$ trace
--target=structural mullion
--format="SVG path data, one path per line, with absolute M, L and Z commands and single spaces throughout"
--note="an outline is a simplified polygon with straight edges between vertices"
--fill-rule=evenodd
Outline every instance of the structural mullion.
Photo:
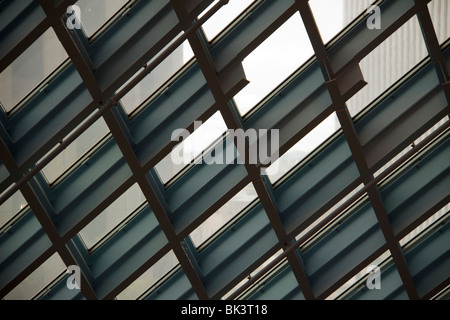
M 201 281 L 201 277 L 192 266 L 187 255 L 183 250 L 173 227 L 168 217 L 169 209 L 163 197 L 156 192 L 157 187 L 149 183 L 139 163 L 138 159 L 120 125 L 117 117 L 110 109 L 104 117 L 112 133 L 135 177 L 141 189 L 157 219 L 160 224 L 163 231 L 174 249 L 175 254 L 185 272 L 193 287 L 200 299 L 207 299 L 206 290 Z
M 68 266 L 77 264 L 69 249 L 66 246 L 58 232 L 56 227 L 37 196 L 29 182 L 21 186 L 20 190 L 42 227 L 53 245 L 55 251 L 58 252 L 64 263 Z M 4 144 L 2 140 L 0 143 L 0 154 L 2 154 L 1 160 L 10 172 L 18 169 L 17 165 L 14 160 L 10 152 Z M 97 298 L 93 290 L 89 281 L 83 272 L 80 272 L 80 279 L 81 281 L 80 288 L 86 298 L 96 300 Z
M 219 81 L 214 63 L 207 49 L 207 46 L 197 33 L 188 38 L 195 55 L 217 104 L 228 128 L 244 130 L 241 119 L 234 108 L 229 105 Z M 244 163 L 245 167 L 268 217 L 271 224 L 275 231 L 280 242 L 287 247 L 290 242 L 280 218 L 280 216 L 273 199 L 262 179 L 260 173 L 260 169 L 255 165 L 251 165 Z M 299 257 L 294 254 L 289 254 L 288 260 L 301 288 L 304 295 L 307 299 L 313 299 L 315 298 L 311 288 Z M 176 11 L 183 26 L 186 28 L 191 22 L 186 11 L 185 7 L 175 1 L 171 1 Z M 237 150 L 241 154 L 248 154 L 248 146 L 243 150 Z M 234 141 L 237 148 L 241 147 Z
M 302 16 L 308 23 L 307 32 L 311 42 L 314 44 L 314 49 L 317 54 L 322 57 L 321 62 L 323 67 L 326 71 L 327 77 L 327 87 L 336 110 L 338 118 L 363 182 L 366 185 L 374 178 L 370 171 L 363 153 L 362 147 L 355 131 L 351 117 L 345 104 L 345 100 L 340 92 L 338 81 L 342 81 L 342 78 L 334 78 L 334 71 L 331 67 L 317 24 L 313 23 L 314 18 L 308 4 L 299 2 L 299 9 Z M 378 188 L 374 185 L 368 190 L 368 194 L 382 231 L 387 242 L 388 246 L 406 289 L 410 299 L 418 299 L 418 294 L 411 275 L 409 271 L 402 251 L 399 244 L 396 240 L 380 195 Z
M 440 81 L 448 103 L 450 103 L 450 79 L 444 56 L 442 52 L 428 8 L 427 1 L 415 0 L 418 11 L 417 15 L 425 42 L 429 55 L 433 62 L 437 73 L 437 75 Z
M 121 127 L 119 121 L 110 108 L 103 116 L 105 121 L 112 133 L 114 138 L 138 182 L 138 183 L 154 212 L 164 232 L 174 247 L 179 247 L 175 233 L 172 226 L 168 221 L 168 214 L 163 210 L 164 206 L 160 203 L 156 203 L 158 197 L 153 197 L 148 193 L 152 188 L 148 182 L 144 177 L 144 173 L 139 165 L 139 161 Z M 95 101 L 100 101 L 104 98 L 101 89 L 87 63 L 68 32 L 59 19 L 53 17 L 54 23 L 58 23 L 54 27 L 58 37 L 72 60 L 94 100 Z M 205 299 L 205 293 L 206 291 L 202 285 L 199 277 L 190 266 L 185 256 L 178 249 L 174 251 L 181 265 L 185 271 L 199 297 Z M 42 1 L 43 7 L 49 17 L 56 11 L 48 2 Z

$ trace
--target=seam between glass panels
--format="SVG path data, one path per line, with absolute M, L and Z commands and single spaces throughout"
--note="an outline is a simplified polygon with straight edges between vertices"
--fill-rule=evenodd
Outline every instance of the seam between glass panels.
M 146 200 L 130 213 L 118 224 L 111 230 L 99 240 L 89 249 L 86 244 L 81 235 L 78 234 L 80 240 L 88 254 L 91 255 L 95 253 L 98 250 L 125 227 L 136 217 L 144 211 L 148 206 L 147 202 Z
M 106 20 L 104 24 L 98 28 L 96 32 L 89 37 L 88 37 L 84 28 L 82 28 L 83 32 L 83 34 L 87 40 L 90 45 L 91 45 L 109 30 L 112 26 L 124 16 L 128 14 L 129 10 L 138 2 L 141 0 L 129 0 L 128 2 L 123 5 L 120 9 L 107 20 Z M 81 25 L 83 26 L 82 22 Z
M 292 82 L 296 80 L 296 78 L 300 76 L 303 72 L 315 62 L 317 61 L 315 54 L 313 54 L 309 59 L 305 61 L 302 65 L 291 73 L 287 78 L 271 91 L 267 93 L 268 94 L 253 107 L 243 116 L 239 113 L 244 123 L 257 113 L 269 102 L 275 97 L 280 94 L 281 94 L 284 89 Z M 236 103 L 233 97 L 233 102 L 236 106 Z
M 22 111 L 25 106 L 34 98 L 40 93 L 46 90 L 47 86 L 61 74 L 69 67 L 71 66 L 71 60 L 69 56 L 54 70 L 42 80 L 31 90 L 8 112 L 4 108 L 4 106 L 0 103 L 2 111 L 7 115 L 8 120 L 21 111 Z
M 180 263 L 178 263 L 178 264 L 166 272 L 167 273 L 163 276 L 146 290 L 135 300 L 145 300 L 151 295 L 154 293 L 158 292 L 159 288 L 162 286 L 173 277 L 176 273 L 180 271 L 180 270 L 184 272 L 184 271 L 181 267 Z
M 181 79 L 184 73 L 188 72 L 191 68 L 195 66 L 196 62 L 196 58 L 195 55 L 189 60 L 178 70 L 165 82 L 138 105 L 132 112 L 128 114 L 128 120 L 130 121 L 137 117 L 140 113 L 147 109 L 156 99 L 167 91 L 177 81 Z M 126 115 L 127 112 L 124 106 L 121 107 Z M 161 51 L 153 57 L 155 58 L 163 51 Z M 137 85 L 142 82 L 143 78 Z M 176 48 L 173 52 L 171 53 L 175 52 Z M 145 69 L 140 69 L 141 71 Z M 179 45 L 182 46 L 183 44 Z
M 260 203 L 258 195 L 257 197 L 238 212 L 237 212 L 233 218 L 232 218 L 214 233 L 201 243 L 196 249 L 198 254 L 199 254 L 206 249 L 218 239 L 235 225 Z M 242 189 L 236 193 L 236 194 L 243 190 Z
M 439 219 L 432 223 L 426 228 L 420 232 L 402 246 L 402 250 L 406 256 L 407 253 L 412 251 L 424 241 L 425 241 L 432 235 L 440 230 L 445 225 L 450 222 L 450 210 L 447 210 Z M 436 211 L 437 212 L 445 208 L 446 204 L 442 208 Z
M 425 157 L 429 155 L 433 150 L 450 137 L 450 128 L 448 128 L 443 132 L 420 151 L 416 153 L 410 158 L 397 168 L 385 178 L 378 183 L 378 187 L 382 190 L 388 188 L 391 184 L 396 182 L 402 175 L 406 173 Z
M 257 9 L 257 7 L 261 5 L 265 0 L 256 0 L 252 3 L 245 9 L 233 20 L 220 32 L 214 38 L 209 41 L 209 44 L 211 49 L 217 44 L 225 37 L 238 25 L 250 15 L 253 11 Z M 206 35 L 205 38 L 206 40 Z
M 9 231 L 9 229 L 15 225 L 23 216 L 31 210 L 28 204 L 24 207 L 24 208 L 20 210 L 11 218 L 0 228 L 0 236 L 1 236 Z
M 89 159 L 96 154 L 96 152 L 100 149 L 112 139 L 113 139 L 111 131 L 109 132 L 96 143 L 88 150 L 76 161 L 71 165 L 62 173 L 60 175 L 57 179 L 50 184 L 42 171 L 41 173 L 48 185 L 51 190 L 55 189 L 73 173 L 80 167 Z M 72 142 L 75 143 L 76 141 Z
M 51 292 L 52 289 L 61 281 L 66 277 L 67 273 L 66 271 L 62 271 L 59 275 L 54 278 L 56 279 L 54 279 L 36 294 L 31 300 L 39 300 L 43 298 L 47 293 Z
M 324 45 L 326 50 L 328 51 L 331 47 L 337 43 L 342 39 L 357 25 L 367 17 L 371 14 L 366 12 L 367 11 L 363 11 L 360 13 L 351 21 L 345 26 L 332 38 L 325 44 Z M 372 6 L 379 6 L 384 2 L 388 0 L 373 0 L 371 4 L 367 7 L 369 8 Z M 320 27 L 319 30 L 320 32 Z

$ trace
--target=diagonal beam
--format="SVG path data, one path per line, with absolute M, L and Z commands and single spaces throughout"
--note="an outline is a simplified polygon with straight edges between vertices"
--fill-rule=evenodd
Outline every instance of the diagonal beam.
M 241 118 L 237 111 L 229 105 L 223 89 L 220 84 L 214 63 L 205 43 L 197 33 L 188 38 L 195 55 L 213 95 L 218 105 L 222 115 L 228 128 L 244 130 Z M 268 216 L 270 222 L 275 231 L 280 242 L 287 246 L 290 242 L 280 218 L 279 212 L 277 208 L 273 197 L 269 188 L 260 175 L 260 169 L 255 165 L 245 164 L 246 169 L 261 202 Z M 303 293 L 307 299 L 314 299 L 314 295 L 310 286 L 299 257 L 293 253 L 288 256 L 288 260 L 301 288 Z M 171 1 L 174 8 L 183 26 L 187 28 L 190 23 L 186 8 L 179 2 Z M 242 147 L 235 141 L 239 154 L 249 154 L 248 146 L 243 150 L 239 150 Z
M 60 236 L 53 222 L 48 214 L 30 183 L 26 183 L 21 186 L 20 190 L 45 232 L 53 245 L 53 249 L 59 254 L 66 266 L 77 265 L 77 263 L 69 249 L 67 248 L 65 243 Z M 81 269 L 80 277 L 81 282 L 80 287 L 83 294 L 87 299 L 97 299 L 85 272 Z M 5 165 L 10 172 L 17 170 L 17 166 L 12 156 L 7 148 L 1 140 L 0 145 L 0 153 L 3 155 L 2 160 Z
M 317 26 L 313 21 L 313 15 L 308 3 L 304 1 L 296 0 L 299 6 L 300 14 L 308 23 L 307 33 L 314 45 L 314 49 L 322 58 L 322 63 L 328 78 L 327 87 L 336 110 L 338 118 L 363 182 L 366 185 L 373 180 L 373 175 L 370 171 L 369 167 L 363 153 L 362 147 L 355 131 L 351 117 L 345 104 L 345 100 L 340 91 L 338 82 L 340 78 L 334 78 L 334 71 L 331 66 L 323 43 Z M 369 197 L 388 246 L 401 277 L 407 293 L 410 299 L 419 299 L 418 294 L 411 275 L 409 271 L 402 251 L 399 244 L 396 240 L 385 209 L 377 186 L 373 185 L 368 190 Z
M 109 108 L 103 116 L 117 143 L 145 195 L 170 243 L 176 248 L 174 251 L 181 265 L 185 271 L 200 299 L 207 299 L 206 291 L 202 285 L 199 277 L 190 263 L 188 258 L 179 245 L 176 245 L 177 239 L 175 232 L 169 221 L 166 209 L 168 207 L 161 203 L 162 199 L 155 196 L 155 191 L 144 177 L 145 173 L 142 169 L 129 141 L 127 137 L 124 133 L 125 126 L 120 124 L 120 120 Z M 62 24 L 55 19 L 55 30 L 59 39 L 68 53 L 94 100 L 95 101 L 102 101 L 104 96 L 97 81 L 90 68 L 88 63 L 84 58 L 69 33 L 67 29 L 62 26 Z M 56 11 L 47 2 L 44 9 L 49 17 Z
M 396 170 L 415 154 L 416 154 L 444 132 L 450 127 L 450 120 L 448 120 L 422 141 L 415 145 L 408 151 L 368 183 L 352 196 L 345 201 L 336 208 L 326 217 L 309 230 L 287 248 L 278 256 L 263 268 L 248 281 L 227 298 L 233 300 L 239 296 L 266 274 L 289 254 L 296 250 L 304 243 L 319 232 L 328 225 L 343 211 L 356 201 L 374 186 L 375 186 L 389 175 Z M 383 251 L 387 250 L 387 245 L 384 246 Z
M 199 19 L 182 34 L 176 39 L 163 51 L 154 59 L 151 62 L 144 66 L 143 70 L 125 85 L 114 95 L 103 101 L 98 101 L 99 110 L 92 115 L 81 125 L 67 137 L 60 141 L 59 145 L 57 146 L 37 163 L 33 168 L 29 170 L 10 188 L 0 197 L 0 205 L 2 204 L 18 190 L 19 190 L 20 186 L 28 181 L 48 164 L 102 116 L 110 108 L 117 105 L 118 101 L 124 97 L 129 92 L 142 80 L 151 72 L 165 59 L 180 45 L 186 40 L 189 35 L 193 33 L 222 6 L 222 2 L 219 2 Z

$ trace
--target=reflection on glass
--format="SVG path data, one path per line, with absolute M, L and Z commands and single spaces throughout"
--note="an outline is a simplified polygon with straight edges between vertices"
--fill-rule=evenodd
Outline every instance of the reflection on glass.
M 122 104 L 129 115 L 143 102 L 165 83 L 188 61 L 193 57 L 193 53 L 188 41 L 186 41 L 176 49 L 165 59 L 150 73 L 143 79 L 121 99 Z M 135 76 L 142 71 L 141 69 Z M 167 48 L 171 43 L 170 43 L 165 47 Z
M 18 285 L 3 298 L 6 300 L 29 300 L 33 298 L 43 290 L 48 285 L 67 269 L 59 255 L 55 252 L 51 257 L 35 270 Z
M 214 38 L 220 33 L 237 17 L 251 4 L 256 1 L 252 0 L 231 0 L 202 25 L 203 29 L 208 40 L 212 40 Z M 215 0 L 208 8 L 203 11 L 204 14 L 209 11 L 212 7 L 218 3 L 218 0 Z M 200 14 L 199 18 L 202 16 Z
M 309 3 L 320 32 L 323 42 L 326 44 L 354 19 L 360 14 L 364 12 L 365 13 L 367 9 L 375 0 L 309 0 Z
M 48 164 L 42 169 L 42 171 L 50 185 L 54 182 L 68 169 L 75 163 L 110 131 L 102 118 L 100 118 L 84 132 L 73 142 Z
M 87 248 L 90 249 L 94 246 L 104 237 L 126 218 L 130 214 L 136 209 L 145 201 L 145 197 L 137 184 L 135 184 L 118 198 L 93 220 L 79 233 Z
M 256 199 L 257 195 L 255 190 L 252 184 L 250 184 L 240 191 L 196 229 L 190 234 L 191 239 L 195 246 L 198 247 L 231 220 L 242 210 L 253 201 Z
M 66 60 L 68 56 L 58 39 L 52 28 L 50 28 L 41 36 L 11 64 L 4 70 L 0 74 L 0 101 L 6 112 L 10 111 L 37 86 L 59 66 Z
M 165 184 L 188 164 L 197 157 L 215 141 L 228 129 L 219 111 L 215 113 L 215 114 L 202 124 L 187 138 L 180 143 L 161 161 L 155 167 L 158 174 L 162 182 Z M 181 158 L 178 164 L 173 161 L 173 157 Z
M 83 29 L 88 37 L 90 37 L 110 19 L 116 12 L 122 8 L 122 6 L 128 2 L 128 0 L 94 0 L 96 1 L 88 0 L 79 0 L 74 4 L 80 7 L 81 15 L 80 19 Z
M 365 79 L 368 83 L 365 87 L 350 99 L 347 102 L 350 114 L 354 116 L 369 104 L 373 100 L 392 85 L 424 58 L 426 57 L 427 52 L 420 27 L 416 16 L 414 16 L 387 39 L 370 53 L 360 62 L 360 66 Z
M 236 95 L 234 99 L 240 112 L 243 116 L 249 112 L 254 106 L 288 77 L 309 58 L 313 55 L 313 50 L 307 36 L 306 31 L 299 13 L 296 13 L 250 54 L 243 60 L 243 65 L 247 78 L 250 82 L 247 86 Z
M 128 287 L 117 296 L 117 300 L 134 300 L 138 298 L 148 290 L 156 283 L 165 275 L 177 265 L 178 265 L 178 261 L 173 251 L 171 251 L 168 253 L 145 272 Z
M 27 203 L 22 195 L 20 191 L 18 191 L 12 195 L 9 199 L 0 206 L 0 229 L 2 229 L 4 225 L 10 221 L 16 214 L 27 206 Z
M 333 113 L 305 136 L 270 166 L 266 169 L 266 173 L 272 183 L 276 183 L 277 181 L 294 167 L 302 160 L 325 141 L 341 127 L 335 113 Z

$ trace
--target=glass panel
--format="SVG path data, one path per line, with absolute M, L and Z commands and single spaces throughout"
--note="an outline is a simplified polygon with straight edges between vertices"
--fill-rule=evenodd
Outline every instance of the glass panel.
M 320 236 L 327 233 L 334 228 L 334 226 L 342 220 L 341 218 L 345 218 L 344 213 L 348 212 L 348 208 L 349 208 L 354 204 L 358 202 L 361 198 L 366 196 L 367 194 L 365 193 L 355 201 L 348 206 L 343 210 L 324 227 L 301 244 L 300 248 L 302 252 L 306 252 L 310 248 L 318 241 L 320 240 Z M 362 184 L 360 184 L 339 201 L 313 222 L 307 227 L 299 234 L 294 238 L 297 240 L 309 233 L 312 229 L 317 227 L 325 218 L 329 217 L 331 213 L 361 190 L 365 186 Z
M 187 62 L 193 57 L 193 53 L 188 41 L 186 41 L 176 49 L 165 59 L 149 74 L 143 79 L 121 99 L 121 101 L 127 113 L 130 114 L 144 101 L 155 93 L 155 91 L 161 87 L 165 83 Z M 132 77 L 127 83 L 137 75 L 141 70 Z M 170 45 L 169 43 L 166 48 Z
M 351 115 L 354 116 L 368 105 L 373 100 L 392 85 L 424 58 L 428 55 L 417 18 L 415 16 L 406 23 L 395 32 L 379 46 L 366 56 L 360 63 L 361 69 L 365 79 L 368 83 L 363 89 L 346 102 Z
M 252 0 L 230 0 L 229 3 L 224 6 L 216 13 L 202 25 L 203 29 L 208 40 L 212 40 L 214 38 L 220 33 L 237 17 L 250 5 L 256 1 Z M 207 8 L 203 12 L 203 14 L 207 12 L 215 5 L 220 1 L 216 0 Z M 202 16 L 201 14 L 199 18 Z
M 155 168 L 164 185 L 187 165 L 189 164 L 214 142 L 228 129 L 219 111 L 217 112 L 201 125 L 195 129 L 195 131 L 174 148 L 164 159 L 157 164 Z M 171 157 L 183 158 L 176 160 L 183 163 L 175 163 Z
M 290 149 L 271 165 L 266 169 L 266 173 L 272 183 L 276 183 L 279 179 L 287 173 L 301 161 L 337 131 L 341 127 L 335 113 L 333 113 L 310 132 L 306 135 Z
M 366 11 L 367 9 L 374 0 L 309 0 L 309 3 L 320 32 L 324 43 L 327 43 L 335 36 L 346 26 L 361 13 Z
M 94 146 L 98 142 L 107 134 L 110 132 L 102 117 L 100 118 L 84 132 L 73 142 L 48 164 L 42 169 L 42 171 L 50 184 L 54 183 L 62 174 L 74 164 Z
M 434 0 L 428 3 L 428 7 L 437 37 L 440 44 L 443 44 L 450 36 L 450 23 L 449 19 L 450 13 L 450 6 L 448 0 Z
M 27 208 L 27 203 L 20 191 L 17 191 L 5 202 L 0 206 L 0 230 L 18 213 L 24 209 L 26 206 Z M 7 190 L 3 193 L 7 192 L 8 188 Z
M 367 266 L 350 279 L 345 283 L 338 289 L 325 299 L 328 300 L 332 300 L 344 298 L 342 296 L 346 294 L 350 289 L 366 279 L 371 269 L 371 266 L 377 266 L 381 269 L 382 264 L 386 264 L 387 260 L 391 258 L 390 250 L 388 250 L 381 255 Z
M 5 70 L 0 73 L 0 101 L 6 112 L 10 112 L 12 109 L 61 64 L 66 60 L 68 56 L 58 39 L 52 28 L 50 28 L 40 37 L 11 64 Z
M 238 284 L 220 299 L 225 300 L 238 290 L 254 276 L 274 260 L 281 254 L 282 254 L 283 250 L 279 250 L 267 260 L 257 268 L 253 271 L 251 272 L 249 276 L 245 278 Z M 276 269 L 279 264 L 283 263 L 286 259 L 287 258 L 283 258 L 278 265 L 271 269 L 267 274 L 269 274 L 274 269 Z M 258 281 L 257 283 L 249 287 L 250 288 L 253 286 L 258 285 Z
M 374 176 L 376 177 L 382 173 L 384 171 L 391 165 L 396 161 L 399 159 L 411 149 L 411 146 L 408 146 L 398 153 L 395 157 L 390 160 L 378 170 L 375 172 Z M 413 142 L 415 146 L 416 145 L 422 141 L 447 121 L 450 117 L 446 116 L 443 118 L 431 128 L 428 130 Z M 393 174 L 394 174 L 395 174 L 395 170 L 394 173 L 391 173 L 388 177 Z
M 168 253 L 145 272 L 129 286 L 117 296 L 117 300 L 134 300 L 138 298 L 151 288 L 155 284 L 165 275 L 177 265 L 179 264 L 177 259 L 173 251 L 171 251 Z
M 35 270 L 17 286 L 4 297 L 5 300 L 29 300 L 33 298 L 38 294 L 55 279 L 66 270 L 66 267 L 59 255 L 55 252 L 51 257 Z
M 399 243 L 402 247 L 405 247 L 419 237 L 424 231 L 428 229 L 443 217 L 449 214 L 450 210 L 450 203 L 448 203 L 442 208 L 425 221 L 412 231 L 400 240 Z
M 129 1 L 127 0 L 94 0 L 96 1 L 88 0 L 79 0 L 74 4 L 80 7 L 81 17 L 78 17 L 81 22 L 83 29 L 88 37 L 90 37 L 100 28 L 119 10 Z
M 146 200 L 145 197 L 137 184 L 135 184 L 118 198 L 84 228 L 79 233 L 87 248 L 90 249 L 94 246 L 101 240 Z
M 249 112 L 255 105 L 280 84 L 308 59 L 313 55 L 313 50 L 308 37 L 299 13 L 297 12 L 257 48 L 243 60 L 243 65 L 247 78 L 250 82 L 247 86 L 236 95 L 234 99 L 240 112 L 243 116 Z
M 210 237 L 214 234 L 231 220 L 242 210 L 253 201 L 257 198 L 257 194 L 252 184 L 249 184 L 233 197 L 224 205 L 212 215 L 202 224 L 190 234 L 191 240 L 197 248 L 205 242 Z

